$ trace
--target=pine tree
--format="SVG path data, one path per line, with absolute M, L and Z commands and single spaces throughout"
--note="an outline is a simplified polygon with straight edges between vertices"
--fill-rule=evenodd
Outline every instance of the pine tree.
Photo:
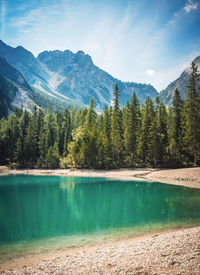
M 12 163 L 14 160 L 15 156 L 13 152 L 15 151 L 17 141 L 20 135 L 19 124 L 19 119 L 15 114 L 11 114 L 8 119 L 8 126 L 6 135 L 7 141 L 7 151 L 8 159 L 9 163 Z
M 57 140 L 57 125 L 55 116 L 51 113 L 48 113 L 45 117 L 45 153 L 47 153 L 50 147 L 50 146 L 54 146 L 54 144 Z
M 149 96 L 146 100 L 146 103 L 144 107 L 144 111 L 142 119 L 142 125 L 139 148 L 140 154 L 144 163 L 144 165 L 146 165 L 153 162 L 154 149 L 155 145 L 155 133 L 156 125 L 154 125 L 155 121 L 155 112 L 153 104 Z
M 119 90 L 117 84 L 115 85 L 114 94 L 114 104 L 112 113 L 111 124 L 111 135 L 112 147 L 113 159 L 116 163 L 117 165 L 121 165 L 122 161 L 123 142 L 122 141 L 122 115 L 121 110 L 119 104 Z
M 197 91 L 197 85 L 199 82 L 199 78 L 200 76 L 198 72 L 198 68 L 193 61 L 191 68 L 192 71 L 190 81 L 189 79 L 189 84 L 187 87 L 187 94 L 188 96 L 186 102 L 186 138 L 188 142 L 188 149 L 191 153 L 193 157 L 193 161 L 196 166 L 198 158 L 199 157 L 200 149 L 200 97 L 198 92 Z
M 63 130 L 64 128 L 64 138 L 63 155 L 65 155 L 65 157 L 68 153 L 68 144 L 71 140 L 72 136 L 71 137 L 72 128 L 71 123 L 71 119 L 69 111 L 66 108 L 64 115 Z
M 111 136 L 111 110 L 106 106 L 105 105 L 104 112 L 102 118 L 102 125 L 100 129 L 97 131 L 99 131 L 98 138 L 98 157 L 100 164 L 101 168 L 105 167 L 109 168 L 111 166 L 112 158 Z
M 93 98 L 91 98 L 89 107 L 87 113 L 85 120 L 85 129 L 89 131 L 92 129 L 96 122 L 97 116 L 96 111 L 95 113 L 94 105 L 95 103 Z
M 123 138 L 125 150 L 124 156 L 125 158 L 125 165 L 131 166 L 132 147 L 133 139 L 133 135 L 132 120 L 131 107 L 129 103 L 129 101 L 127 101 L 126 105 L 123 110 Z
M 24 144 L 24 158 L 25 166 L 28 167 L 33 168 L 36 163 L 37 159 L 37 148 L 36 150 L 37 143 L 34 130 L 34 125 L 33 118 L 31 118 L 27 129 L 27 133 L 25 137 Z
M 80 156 L 85 167 L 92 167 L 94 168 L 96 166 L 97 154 L 98 153 L 97 148 L 97 127 L 96 123 L 97 115 L 94 109 L 94 100 L 95 99 L 91 98 L 90 103 L 87 114 L 85 119 L 84 130 L 84 138 L 83 138 L 80 150 Z
M 181 162 L 181 155 L 183 143 L 183 139 L 182 122 L 182 116 L 184 104 L 184 102 L 181 98 L 179 91 L 176 89 L 174 93 L 172 105 L 172 115 L 170 135 L 170 151 L 171 155 L 180 162 Z
M 54 146 L 50 146 L 48 150 L 48 152 L 46 158 L 46 162 L 47 168 L 52 169 L 58 168 L 59 166 L 59 155 L 58 144 L 55 143 Z
M 23 138 L 19 137 L 16 143 L 16 148 L 14 153 L 13 151 L 14 155 L 15 161 L 17 165 L 18 169 L 20 167 L 22 167 L 24 166 L 23 155 L 24 155 L 23 148 L 22 139 Z
M 138 146 L 140 133 L 141 123 L 141 117 L 140 110 L 139 101 L 135 93 L 133 93 L 131 100 L 131 134 L 132 138 L 131 147 L 132 158 L 135 162 L 137 161 L 138 153 Z

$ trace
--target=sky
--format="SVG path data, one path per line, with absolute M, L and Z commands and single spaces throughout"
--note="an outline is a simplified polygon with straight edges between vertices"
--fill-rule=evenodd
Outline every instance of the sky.
M 175 80 L 185 68 L 191 63 L 194 58 L 200 54 L 200 0 L 0 0 L 0 39 L 9 45 L 15 47 L 20 45 L 30 51 L 36 56 L 41 52 L 47 50 L 70 50 L 74 52 L 81 50 L 90 55 L 97 66 L 123 81 L 130 81 L 151 84 L 159 91 L 165 88 L 170 82 Z

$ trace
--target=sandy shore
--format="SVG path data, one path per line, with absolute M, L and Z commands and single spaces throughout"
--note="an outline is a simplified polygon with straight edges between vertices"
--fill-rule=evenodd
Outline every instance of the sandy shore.
M 196 228 L 187 229 L 160 235 L 154 235 L 154 236 L 137 240 L 130 240 L 125 242 L 106 245 L 102 247 L 93 247 L 89 249 L 84 249 L 74 250 L 74 252 L 66 251 L 62 255 L 54 257 L 50 257 L 32 264 L 27 265 L 24 263 L 19 267 L 1 270 L 0 274 L 83 274 L 191 274 L 200 274 L 200 227 L 194 227 Z
M 87 247 L 68 249 L 45 255 L 38 255 L 37 257 L 20 259 L 0 267 L 0 274 L 200 274 L 200 226 L 192 228 L 172 232 L 158 233 L 140 238 L 131 239 L 120 241 L 113 241 Z M 142 180 L 157 181 L 172 184 L 196 188 L 200 188 L 200 168 L 170 169 L 123 169 L 106 171 L 92 170 L 71 170 L 67 169 L 47 170 L 11 170 L 6 167 L 0 167 L 0 175 L 22 174 L 39 175 L 45 175 L 97 177 L 104 177 L 131 180 Z
M 127 169 L 105 170 L 73 169 L 75 170 L 69 169 L 59 169 L 51 170 L 43 169 L 45 170 L 35 169 L 26 169 L 12 170 L 5 166 L 0 166 L 0 175 L 13 175 L 17 174 L 36 175 L 49 175 L 66 176 L 89 177 L 102 177 L 122 179 L 129 180 L 142 180 L 157 181 L 170 184 L 181 185 L 193 188 L 200 188 L 200 167 L 193 168 L 171 169 L 157 169 L 149 168 Z

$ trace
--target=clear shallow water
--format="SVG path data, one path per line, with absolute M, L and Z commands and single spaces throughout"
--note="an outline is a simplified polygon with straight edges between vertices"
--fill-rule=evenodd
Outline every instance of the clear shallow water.
M 11 248 L 29 243 L 31 246 L 39 244 L 43 246 L 47 242 L 55 246 L 55 240 L 59 243 L 67 243 L 71 245 L 96 239 L 101 239 L 110 234 L 120 235 L 141 232 L 149 232 L 155 228 L 167 228 L 200 223 L 200 190 L 178 186 L 156 183 L 117 180 L 113 180 L 102 178 L 89 178 L 46 176 L 37 176 L 18 175 L 14 176 L 0 176 L 0 249 L 7 247 Z

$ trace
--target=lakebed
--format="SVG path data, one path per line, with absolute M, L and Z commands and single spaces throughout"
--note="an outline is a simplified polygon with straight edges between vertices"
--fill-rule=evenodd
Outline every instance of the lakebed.
M 162 231 L 158 229 L 157 232 L 143 232 L 142 236 L 136 236 L 130 235 L 126 238 L 120 238 L 106 239 L 96 243 L 79 246 L 64 248 L 50 251 L 33 255 L 19 257 L 3 263 L 0 270 L 2 274 L 30 274 L 34 273 L 39 274 L 103 274 L 107 273 L 114 274 L 142 274 L 146 272 L 148 274 L 159 274 L 163 273 L 168 274 L 200 274 L 200 248 L 199 244 L 200 238 L 200 228 L 197 223 L 196 227 L 185 229 L 175 228 L 166 228 Z M 4 167 L 0 169 L 2 175 L 20 174 L 37 175 L 79 176 L 80 177 L 101 177 L 131 180 L 150 180 L 191 187 L 196 188 L 200 188 L 200 168 L 192 168 L 172 170 L 144 169 L 124 169 L 108 171 L 77 170 L 13 170 Z

